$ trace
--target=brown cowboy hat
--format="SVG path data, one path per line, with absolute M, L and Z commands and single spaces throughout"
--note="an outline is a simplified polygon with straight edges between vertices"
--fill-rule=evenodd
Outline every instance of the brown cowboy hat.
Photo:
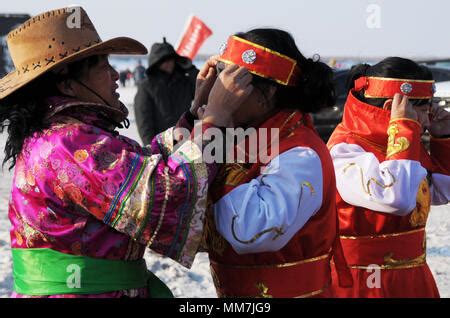
M 103 42 L 98 34 L 84 9 L 80 7 L 68 7 L 45 12 L 28 20 L 8 34 L 7 39 L 8 47 L 15 69 L 0 80 L 0 100 L 4 98 L 43 74 L 60 66 L 94 55 L 119 54 L 147 54 L 147 50 L 144 45 L 137 41 L 126 37 L 114 38 Z

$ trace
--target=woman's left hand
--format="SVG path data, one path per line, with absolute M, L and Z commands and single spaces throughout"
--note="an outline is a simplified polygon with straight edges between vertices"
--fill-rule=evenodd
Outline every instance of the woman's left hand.
M 450 135 L 450 113 L 443 108 L 436 104 L 433 104 L 430 110 L 431 114 L 429 131 L 432 136 L 438 138 Z

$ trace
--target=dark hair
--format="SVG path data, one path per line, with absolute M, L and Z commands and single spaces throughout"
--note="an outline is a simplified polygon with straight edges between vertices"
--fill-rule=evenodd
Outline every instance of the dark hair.
M 300 80 L 296 87 L 282 85 L 275 82 L 258 76 L 254 76 L 253 84 L 257 87 L 267 85 L 276 85 L 277 89 L 275 96 L 275 106 L 298 109 L 304 112 L 318 112 L 320 109 L 335 105 L 335 94 L 333 82 L 333 73 L 330 67 L 318 59 L 305 58 L 297 47 L 294 39 L 288 32 L 277 29 L 262 28 L 253 30 L 243 33 L 237 33 L 236 36 L 278 52 L 296 60 L 300 71 Z
M 354 86 L 354 81 L 363 76 L 381 77 L 405 79 L 428 80 L 432 80 L 433 76 L 430 70 L 425 66 L 419 65 L 413 61 L 408 59 L 397 57 L 389 57 L 372 66 L 365 64 L 361 64 L 353 66 L 350 71 L 347 81 L 347 91 L 350 91 Z M 365 98 L 363 92 L 356 92 L 355 95 L 361 101 L 377 107 L 382 107 L 387 99 L 379 98 Z M 419 105 L 430 102 L 428 100 L 418 100 L 414 102 Z
M 92 56 L 73 63 L 67 66 L 67 71 L 64 75 L 48 72 L 36 79 L 0 101 L 0 134 L 7 130 L 8 136 L 4 150 L 5 156 L 2 166 L 11 161 L 9 168 L 10 171 L 15 165 L 18 156 L 21 152 L 25 139 L 36 132 L 42 132 L 43 129 L 47 128 L 44 122 L 45 112 L 45 100 L 49 97 L 54 96 L 63 95 L 57 88 L 56 84 L 62 81 L 72 78 L 80 78 L 87 69 L 97 64 L 100 60 L 100 56 Z

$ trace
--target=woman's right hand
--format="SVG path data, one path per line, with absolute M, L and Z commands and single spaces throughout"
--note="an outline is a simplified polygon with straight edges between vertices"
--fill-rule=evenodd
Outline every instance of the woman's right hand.
M 195 116 L 201 115 L 198 112 L 201 107 L 207 103 L 209 94 L 215 82 L 217 76 L 216 69 L 218 55 L 209 58 L 203 66 L 199 72 L 197 76 L 196 83 L 195 95 L 190 112 Z
M 391 120 L 401 118 L 406 118 L 411 119 L 416 121 L 418 120 L 418 116 L 411 103 L 409 103 L 409 97 L 398 93 L 394 95 L 394 96 L 391 107 Z
M 207 105 L 202 114 L 202 120 L 213 124 L 217 126 L 226 127 L 233 127 L 232 117 L 235 112 L 240 108 L 242 104 L 253 91 L 252 80 L 252 75 L 246 68 L 233 64 L 225 67 L 224 69 L 217 78 L 210 92 Z

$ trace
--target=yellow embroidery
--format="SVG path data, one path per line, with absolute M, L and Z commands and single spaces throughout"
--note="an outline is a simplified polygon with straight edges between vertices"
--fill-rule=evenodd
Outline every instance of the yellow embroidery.
M 75 161 L 79 162 L 77 163 L 82 163 L 86 161 L 89 156 L 88 152 L 86 150 L 82 149 L 75 151 L 74 156 Z
M 402 259 L 398 260 L 393 258 L 393 253 L 389 253 L 384 256 L 384 264 L 383 264 L 385 268 L 396 268 L 408 266 L 417 266 L 422 265 L 424 264 L 426 259 L 426 254 L 425 253 L 415 258 L 411 259 Z
M 431 201 L 431 197 L 428 182 L 425 178 L 420 184 L 416 199 L 416 207 L 411 214 L 410 218 L 410 222 L 411 226 L 416 227 L 425 226 L 427 221 L 428 216 L 430 209 Z
M 266 286 L 262 283 L 257 283 L 256 286 L 259 289 L 260 293 L 259 292 L 259 297 L 266 298 L 273 298 L 273 296 L 269 294 L 268 293 L 268 287 Z
M 226 175 L 225 180 L 225 185 L 232 186 L 236 186 L 242 183 L 242 180 L 246 177 L 248 170 L 238 164 L 230 164 L 225 166 L 225 170 L 224 174 Z
M 285 232 L 282 226 L 280 227 L 273 227 L 266 229 L 255 235 L 249 240 L 242 240 L 237 237 L 234 227 L 236 218 L 239 216 L 235 215 L 232 220 L 232 234 L 235 240 L 241 243 L 246 244 L 250 244 L 254 242 L 263 235 L 267 233 L 274 232 L 276 233 L 272 240 L 274 240 L 278 239 L 281 235 L 285 234 Z M 304 181 L 301 185 L 301 197 L 303 194 L 303 187 L 306 186 L 310 191 L 311 195 L 314 195 L 316 193 L 314 188 L 310 182 L 306 181 Z
M 235 240 L 243 244 L 250 244 L 254 242 L 263 235 L 267 233 L 274 232 L 276 233 L 272 240 L 276 240 L 279 237 L 285 233 L 282 227 L 272 227 L 268 229 L 266 229 L 255 235 L 249 240 L 242 240 L 238 238 L 236 234 L 234 229 L 235 221 L 238 216 L 236 215 L 235 215 L 232 220 L 232 226 L 231 224 L 232 234 Z
M 396 139 L 396 135 L 399 133 L 398 126 L 396 123 L 392 123 L 389 127 L 387 132 L 388 134 L 387 157 L 390 157 L 396 154 L 406 150 L 409 148 L 410 144 L 409 140 L 405 137 L 400 137 Z
M 425 252 L 419 256 L 414 258 L 408 259 L 397 259 L 393 258 L 393 253 L 391 252 L 384 256 L 383 261 L 384 259 L 384 264 L 379 265 L 379 268 L 383 270 L 401 269 L 405 269 L 418 267 L 423 266 L 426 262 L 426 254 Z M 366 270 L 371 268 L 371 265 L 350 265 L 349 268 L 356 269 L 364 269 Z M 424 245 L 424 251 L 426 250 L 425 245 Z M 426 238 L 424 236 L 424 244 Z
M 389 175 L 392 181 L 388 184 L 384 184 L 380 181 L 374 178 L 373 177 L 368 180 L 366 184 L 364 182 L 365 178 L 364 176 L 363 169 L 355 163 L 350 163 L 344 167 L 343 171 L 345 174 L 349 167 L 355 167 L 359 169 L 361 178 L 361 184 L 363 189 L 367 194 L 372 195 L 371 190 L 371 183 L 373 183 L 384 189 L 392 187 L 395 184 L 396 180 L 395 178 L 389 170 L 387 167 L 384 171 L 386 171 Z
M 305 186 L 309 188 L 311 195 L 314 195 L 316 193 L 314 188 L 310 182 L 306 181 L 304 181 L 301 185 L 303 191 L 303 186 Z

